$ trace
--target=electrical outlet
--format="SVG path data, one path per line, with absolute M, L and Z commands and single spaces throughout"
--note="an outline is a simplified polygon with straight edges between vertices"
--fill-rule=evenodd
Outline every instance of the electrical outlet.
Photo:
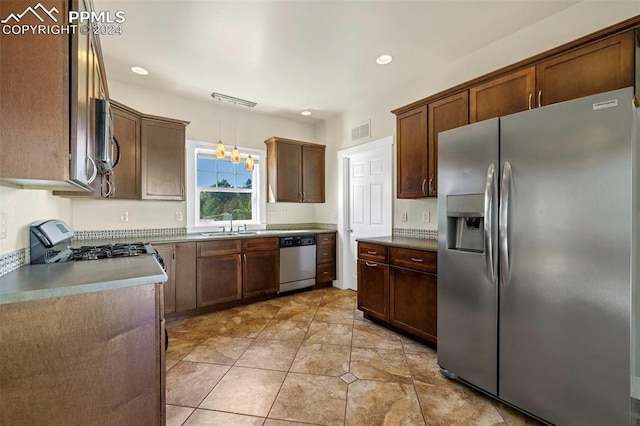
M 0 239 L 2 239 L 6 238 L 6 213 L 0 213 Z
M 404 211 L 406 212 L 402 212 L 402 219 L 401 217 L 402 222 L 407 222 L 408 220 L 408 212 Z
M 425 223 L 431 223 L 431 211 L 423 211 L 422 214 L 422 221 Z
M 175 220 L 179 222 L 183 221 L 183 212 L 179 211 L 176 211 L 175 214 Z
M 121 212 L 120 219 L 123 222 L 128 222 L 129 220 L 129 212 L 127 211 L 123 211 L 125 212 Z

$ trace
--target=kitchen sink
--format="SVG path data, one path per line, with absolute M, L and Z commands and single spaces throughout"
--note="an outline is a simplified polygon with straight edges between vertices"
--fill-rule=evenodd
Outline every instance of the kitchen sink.
M 219 237 L 227 236 L 248 235 L 256 235 L 257 233 L 258 232 L 250 231 L 241 231 L 239 232 L 217 232 L 205 233 L 201 233 L 202 236 L 209 237 Z

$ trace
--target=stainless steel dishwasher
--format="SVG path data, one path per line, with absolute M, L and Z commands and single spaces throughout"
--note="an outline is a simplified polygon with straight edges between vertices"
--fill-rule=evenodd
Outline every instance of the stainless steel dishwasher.
M 316 235 L 306 235 L 304 236 L 294 236 L 280 237 L 280 286 L 279 293 L 283 293 L 313 286 L 315 284 L 316 268 Z

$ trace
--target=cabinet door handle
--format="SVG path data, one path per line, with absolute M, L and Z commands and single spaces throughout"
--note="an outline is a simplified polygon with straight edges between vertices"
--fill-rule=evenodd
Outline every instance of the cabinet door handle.
M 423 259 L 419 258 L 413 258 L 412 256 L 411 260 L 415 262 L 419 262 L 420 263 L 424 261 Z
M 303 201 L 307 200 L 306 199 L 306 193 L 303 191 L 302 193 Z
M 377 251 L 369 251 L 368 249 L 367 253 L 372 255 L 376 255 L 377 253 Z
M 324 275 L 328 275 L 330 273 L 328 271 L 324 271 L 323 273 Z
M 543 106 L 541 104 L 541 99 L 542 91 L 539 91 L 538 96 L 538 107 L 539 107 Z
M 86 159 L 87 163 L 91 164 L 93 170 L 91 176 L 87 179 L 87 183 L 90 184 L 94 181 L 97 175 L 97 167 L 94 160 L 89 155 Z
M 533 97 L 532 93 L 530 93 L 528 99 L 528 109 L 531 110 L 532 108 L 532 95 Z
M 299 192 L 299 199 L 301 203 L 303 200 L 303 193 L 301 192 Z
M 428 195 L 425 192 L 426 179 L 423 179 L 422 187 L 422 191 L 423 195 Z
M 370 264 L 369 262 L 365 262 L 366 266 L 371 267 L 377 267 L 377 264 L 373 263 L 375 264 Z
M 433 179 L 429 179 L 428 189 L 429 193 L 430 196 L 433 193 L 432 188 Z

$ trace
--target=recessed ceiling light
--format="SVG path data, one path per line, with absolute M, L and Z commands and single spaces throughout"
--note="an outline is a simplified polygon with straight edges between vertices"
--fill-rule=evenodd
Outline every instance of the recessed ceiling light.
M 378 64 L 383 65 L 390 63 L 392 60 L 393 59 L 391 55 L 384 54 L 386 55 L 382 55 L 377 58 L 376 61 Z
M 311 111 L 307 110 L 305 110 L 301 112 L 302 115 L 307 116 L 311 115 Z
M 140 75 L 148 75 L 148 71 L 145 68 L 137 66 L 133 66 L 129 69 L 133 72 Z

